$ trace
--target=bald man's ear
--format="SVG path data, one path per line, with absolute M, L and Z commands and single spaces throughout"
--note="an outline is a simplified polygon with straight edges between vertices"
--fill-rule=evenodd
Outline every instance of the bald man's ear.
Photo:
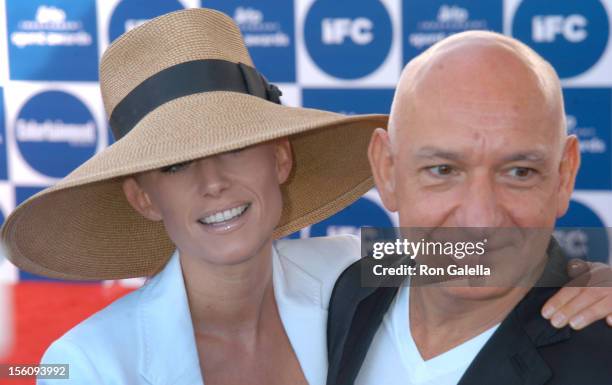
M 138 212 L 146 218 L 153 221 L 159 221 L 163 219 L 161 213 L 153 203 L 147 193 L 142 188 L 138 182 L 134 177 L 130 176 L 125 178 L 122 184 L 122 188 L 125 196 L 129 204 Z
M 557 217 L 561 217 L 567 212 L 572 194 L 574 190 L 575 180 L 580 164 L 580 152 L 578 139 L 574 134 L 567 137 L 561 162 L 559 167 L 560 183 L 559 182 Z
M 396 197 L 394 173 L 394 160 L 389 135 L 387 131 L 381 128 L 377 128 L 372 135 L 368 150 L 368 156 L 375 183 L 383 203 L 387 210 L 395 212 L 398 206 Z

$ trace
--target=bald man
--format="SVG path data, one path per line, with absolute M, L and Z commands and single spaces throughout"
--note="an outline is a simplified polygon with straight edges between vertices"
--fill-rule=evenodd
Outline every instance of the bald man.
M 455 35 L 440 42 L 409 63 L 403 72 L 393 101 L 389 131 L 379 130 L 374 133 L 369 150 L 369 157 L 377 186 L 386 209 L 398 212 L 401 228 L 553 228 L 556 220 L 567 211 L 580 161 L 577 137 L 567 135 L 560 82 L 552 67 L 531 49 L 514 39 L 493 33 L 472 31 Z M 558 289 L 532 287 L 548 261 L 559 257 L 560 252 L 553 242 L 547 252 L 542 250 L 542 259 L 529 261 L 535 270 L 518 270 L 516 276 L 533 277 L 528 286 L 516 284 L 505 287 L 439 287 L 406 285 L 399 288 L 381 288 L 362 294 L 351 304 L 341 298 L 352 284 L 359 285 L 357 269 L 349 268 L 340 279 L 330 305 L 330 367 L 328 384 L 390 385 L 511 384 L 582 384 L 597 385 L 612 384 L 612 332 L 602 320 L 585 327 L 585 317 L 567 320 L 560 311 L 552 319 L 553 326 L 541 316 L 540 309 Z M 339 324 L 349 332 L 336 339 L 333 328 Z M 566 327 L 568 321 L 579 331 Z

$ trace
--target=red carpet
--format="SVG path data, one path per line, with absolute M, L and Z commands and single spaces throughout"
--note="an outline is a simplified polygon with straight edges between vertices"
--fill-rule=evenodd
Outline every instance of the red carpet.
M 54 341 L 75 325 L 119 297 L 133 290 L 116 284 L 111 286 L 104 286 L 100 284 L 76 284 L 29 282 L 12 285 L 13 321 L 13 344 L 8 356 L 0 357 L 0 363 L 21 364 L 37 364 L 47 347 Z M 0 378 L 0 384 L 35 384 L 35 379 L 12 379 Z

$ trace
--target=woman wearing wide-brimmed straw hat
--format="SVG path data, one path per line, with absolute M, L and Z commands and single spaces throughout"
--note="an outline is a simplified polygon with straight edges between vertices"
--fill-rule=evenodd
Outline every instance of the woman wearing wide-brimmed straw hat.
M 385 115 L 347 116 L 321 111 L 281 106 L 278 91 L 255 70 L 237 27 L 227 15 L 207 9 L 189 9 L 161 16 L 123 35 L 108 48 L 100 64 L 100 83 L 109 122 L 117 141 L 55 185 L 30 198 L 14 211 L 3 226 L 2 237 L 10 260 L 24 270 L 54 278 L 92 280 L 153 276 L 142 288 L 124 297 L 69 331 L 49 348 L 42 362 L 70 364 L 70 381 L 61 383 L 164 384 L 305 383 L 324 384 L 327 365 L 325 341 L 326 305 L 337 275 L 360 254 L 355 242 L 343 238 L 272 241 L 329 216 L 351 203 L 373 186 L 365 153 L 372 130 L 386 125 Z

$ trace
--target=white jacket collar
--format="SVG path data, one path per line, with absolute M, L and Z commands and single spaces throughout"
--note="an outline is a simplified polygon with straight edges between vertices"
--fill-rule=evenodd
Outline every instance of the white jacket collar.
M 163 270 L 151 279 L 142 290 L 138 312 L 140 351 L 139 371 L 152 384 L 188 384 L 199 385 L 203 384 L 192 322 L 178 252 L 175 252 Z M 280 316 L 289 339 L 308 382 L 312 385 L 324 384 L 327 370 L 327 358 L 325 337 L 327 312 L 321 301 L 321 282 L 309 274 L 293 261 L 280 254 L 274 245 L 273 250 L 273 285 Z
M 322 304 L 322 283 L 306 271 L 291 259 L 279 252 L 275 245 L 273 249 L 274 256 L 273 263 L 273 283 L 278 308 L 286 332 L 306 378 L 310 385 L 322 385 L 326 383 L 327 366 L 326 329 L 327 315 L 326 304 Z
M 152 384 L 203 384 L 193 328 L 178 252 L 176 251 L 162 271 L 149 280 L 141 295 L 138 319 L 141 336 L 139 349 L 141 353 L 139 367 L 141 374 Z

